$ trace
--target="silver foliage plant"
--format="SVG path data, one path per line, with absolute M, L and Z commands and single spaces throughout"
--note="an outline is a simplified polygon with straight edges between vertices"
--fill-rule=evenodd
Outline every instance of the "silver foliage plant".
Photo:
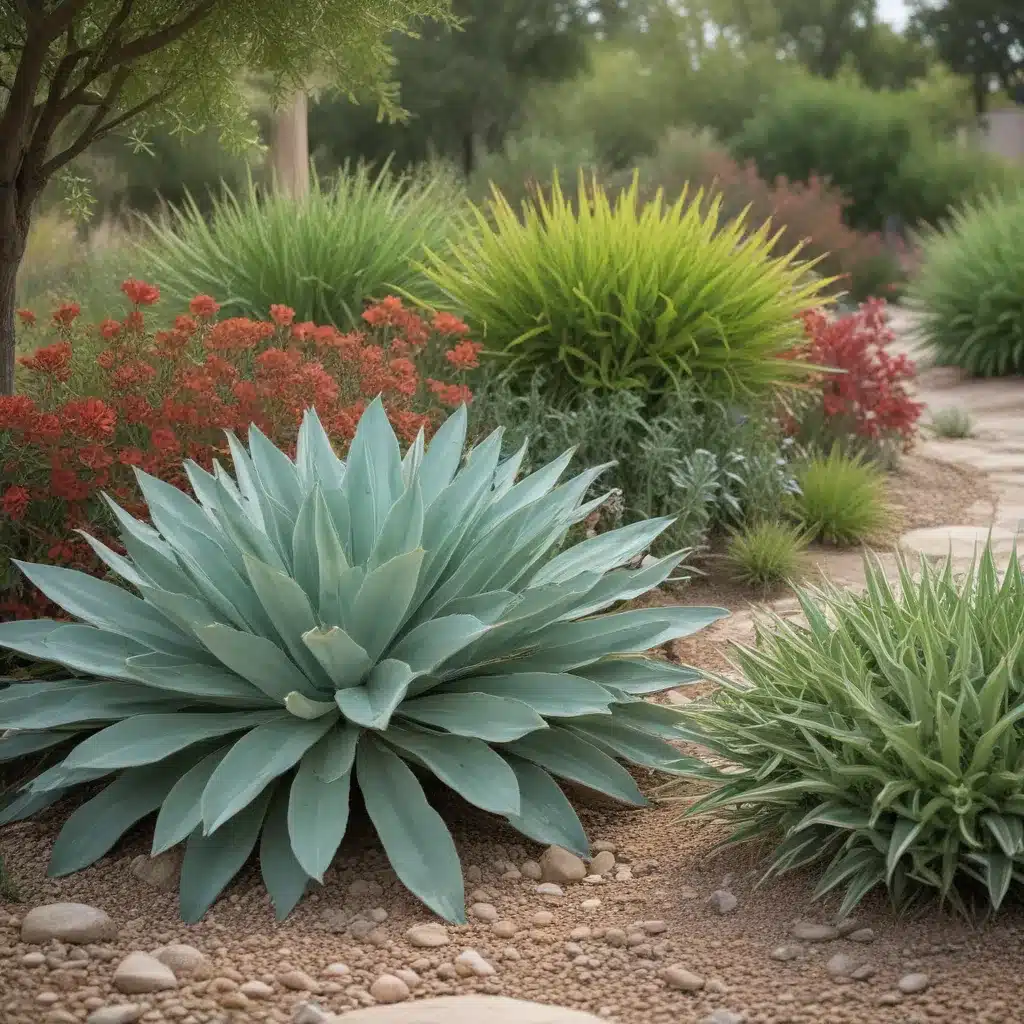
M 90 538 L 92 548 L 127 588 L 58 566 L 19 564 L 37 588 L 78 620 L 13 622 L 0 626 L 0 646 L 65 666 L 75 678 L 11 685 L 0 693 L 1 760 L 75 743 L 62 760 L 38 774 L 0 816 L 0 824 L 35 814 L 78 785 L 111 776 L 113 781 L 69 816 L 53 848 L 49 873 L 60 876 L 82 869 L 107 853 L 128 829 L 155 811 L 154 855 L 185 842 L 179 909 L 187 922 L 200 919 L 258 846 L 261 873 L 279 917 L 287 916 L 313 880 L 321 881 L 346 833 L 352 789 L 356 786 L 398 878 L 430 908 L 453 923 L 466 919 L 462 873 L 452 837 L 425 795 L 417 775 L 430 773 L 473 805 L 500 816 L 529 838 L 587 854 L 587 836 L 556 779 L 574 781 L 635 806 L 645 800 L 622 761 L 657 768 L 677 763 L 677 714 L 643 696 L 695 680 L 695 673 L 641 653 L 706 626 L 727 613 L 714 608 L 662 607 L 597 614 L 660 585 L 681 561 L 681 551 L 639 569 L 623 568 L 672 523 L 666 518 L 632 524 L 557 551 L 567 532 L 602 503 L 585 497 L 604 466 L 559 483 L 573 452 L 516 482 L 526 447 L 503 461 L 498 430 L 464 456 L 466 412 L 453 413 L 426 446 L 421 432 L 404 457 L 379 400 L 364 413 L 346 461 L 339 460 L 313 411 L 303 419 L 294 462 L 253 427 L 248 448 L 228 437 L 235 473 L 185 465 L 196 499 L 154 477 L 138 474 L 153 526 L 133 518 L 111 501 L 128 557 Z

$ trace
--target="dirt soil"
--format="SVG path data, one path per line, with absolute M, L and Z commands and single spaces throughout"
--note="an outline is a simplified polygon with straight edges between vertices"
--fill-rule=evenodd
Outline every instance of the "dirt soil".
M 563 897 L 538 895 L 532 866 L 543 850 L 441 790 L 434 803 L 453 829 L 467 878 L 467 903 L 485 905 L 466 927 L 446 929 L 451 943 L 436 949 L 415 948 L 405 935 L 410 926 L 436 920 L 406 892 L 389 869 L 362 810 L 356 806 L 343 852 L 324 880 L 283 925 L 275 922 L 256 870 L 251 864 L 202 922 L 190 927 L 178 922 L 175 893 L 143 881 L 131 869 L 134 857 L 147 853 L 151 824 L 141 828 L 96 866 L 63 880 L 45 878 L 49 850 L 70 807 L 0 830 L 0 846 L 21 900 L 0 900 L 0 1020 L 5 1024 L 75 1024 L 98 1008 L 133 1003 L 136 1009 L 100 1021 L 206 1022 L 293 1021 L 296 1005 L 310 999 L 335 1013 L 374 1002 L 369 990 L 382 974 L 401 971 L 414 996 L 484 992 L 585 1009 L 622 1024 L 1014 1024 L 1024 1021 L 1020 981 L 1024 952 L 1024 907 L 1008 906 L 994 922 L 963 922 L 933 908 L 900 917 L 879 898 L 868 899 L 856 913 L 859 940 L 798 941 L 789 933 L 793 920 L 834 922 L 835 904 L 812 904 L 813 871 L 756 888 L 760 849 L 713 852 L 724 831 L 717 823 L 681 819 L 672 805 L 628 811 L 581 793 L 575 796 L 589 836 L 617 854 L 614 875 L 600 884 L 565 884 Z M 902 528 L 961 520 L 985 488 L 973 474 L 910 458 L 892 484 L 893 502 L 903 508 Z M 106 910 L 118 926 L 118 939 L 85 947 L 22 944 L 19 921 L 31 906 L 73 900 Z M 113 971 L 126 955 L 184 942 L 206 955 L 196 974 L 180 976 L 176 988 L 142 995 L 124 995 L 112 986 Z M 758 597 L 712 577 L 659 599 L 743 609 Z M 723 639 L 711 631 L 675 646 L 671 656 L 709 668 L 723 667 Z M 460 976 L 454 959 L 466 949 L 476 950 L 495 970 L 488 976 Z M 848 982 L 833 977 L 837 953 L 863 963 L 865 980 Z M 643 774 L 640 785 L 651 792 L 659 780 Z M 665 969 L 673 965 L 695 974 L 697 981 Z

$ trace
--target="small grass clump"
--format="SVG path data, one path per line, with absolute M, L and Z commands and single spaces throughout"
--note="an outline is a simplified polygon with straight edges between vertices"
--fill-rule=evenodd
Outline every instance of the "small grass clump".
M 726 551 L 726 561 L 734 578 L 745 584 L 766 589 L 800 578 L 804 569 L 804 554 L 809 541 L 799 526 L 777 521 L 762 521 L 733 532 Z
M 885 500 L 884 473 L 861 455 L 845 454 L 837 444 L 828 455 L 814 455 L 796 472 L 800 493 L 795 496 L 796 514 L 803 528 L 811 538 L 842 546 L 861 543 L 879 532 L 889 522 L 889 513 Z
M 958 407 L 951 407 L 934 411 L 930 425 L 932 430 L 937 437 L 949 439 L 964 439 L 973 436 L 974 425 L 971 416 L 964 410 Z

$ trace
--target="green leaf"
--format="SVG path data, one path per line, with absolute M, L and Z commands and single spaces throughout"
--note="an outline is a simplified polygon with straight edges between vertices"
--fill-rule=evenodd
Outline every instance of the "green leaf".
M 558 785 L 546 771 L 531 762 L 506 754 L 506 760 L 516 776 L 520 794 L 520 813 L 508 816 L 509 823 L 523 834 L 541 844 L 562 846 L 582 857 L 589 857 L 589 842 L 574 809 Z
M 317 483 L 322 484 L 326 488 L 336 488 L 341 486 L 345 473 L 345 466 L 335 453 L 330 440 L 314 408 L 309 408 L 304 412 L 297 438 L 296 451 L 296 464 L 304 489 L 312 490 Z
M 182 863 L 179 902 L 180 914 L 184 922 L 190 924 L 198 922 L 252 854 L 272 796 L 272 790 L 268 788 L 213 834 L 204 834 L 198 827 L 189 838 Z
M 90 721 L 110 721 L 149 711 L 173 710 L 183 704 L 136 685 L 75 680 L 13 683 L 0 691 L 0 728 L 25 730 L 55 728 Z
M 321 882 L 345 835 L 349 816 L 351 771 L 346 772 L 329 782 L 323 780 L 317 770 L 320 765 L 320 758 L 317 750 L 311 750 L 304 756 L 292 782 L 288 801 L 286 830 L 295 858 L 307 875 Z
M 628 771 L 593 745 L 563 728 L 552 727 L 545 731 L 531 734 L 509 744 L 508 750 L 552 773 L 636 806 L 644 806 L 647 802 Z
M 421 624 L 404 635 L 390 650 L 389 657 L 406 662 L 415 673 L 427 673 L 435 671 L 449 658 L 485 634 L 489 629 L 480 619 L 468 614 L 442 616 Z
M 375 665 L 368 676 L 364 685 L 336 690 L 335 695 L 336 703 L 345 717 L 356 724 L 367 728 L 381 730 L 386 729 L 392 715 L 402 702 L 413 678 L 413 674 L 408 665 L 401 661 L 386 660 Z
M 900 860 L 908 851 L 924 826 L 924 822 L 900 818 L 893 827 L 886 855 L 886 866 L 885 879 L 887 884 L 890 882 Z
M 284 711 L 154 714 L 139 714 L 101 730 L 78 745 L 63 762 L 66 769 L 115 769 L 157 762 L 196 743 L 275 722 L 296 721 Z
M 303 641 L 319 662 L 336 689 L 342 689 L 358 685 L 372 666 L 373 662 L 363 647 L 356 643 L 349 634 L 339 627 L 335 626 L 327 630 L 315 629 L 303 635 Z
M 198 829 L 202 821 L 201 799 L 208 781 L 231 748 L 230 743 L 208 754 L 175 782 L 163 802 L 155 824 L 151 855 L 155 856 L 182 842 Z
M 229 706 L 242 706 L 252 708 L 267 708 L 276 706 L 275 700 L 243 678 L 224 668 L 197 663 L 171 655 L 155 652 L 128 659 L 127 667 L 132 678 L 145 685 L 159 692 L 184 695 L 203 701 Z
M 284 510 L 293 523 L 302 500 L 302 491 L 296 467 L 287 456 L 270 441 L 256 426 L 252 424 L 248 434 L 250 458 L 260 486 L 274 503 Z
M 547 724 L 542 717 L 521 702 L 479 693 L 464 694 L 433 694 L 403 702 L 400 709 L 400 717 L 422 724 L 442 729 L 452 734 L 481 739 L 490 742 L 507 742 L 518 739 L 537 730 L 547 729 Z
M 347 723 L 337 726 L 324 736 L 306 756 L 312 760 L 314 772 L 326 783 L 334 782 L 350 771 L 354 762 L 356 748 L 363 731 L 358 727 Z
M 217 767 L 206 786 L 202 798 L 202 813 L 205 832 L 210 835 L 248 804 L 273 780 L 294 766 L 301 758 L 333 725 L 336 719 L 327 716 L 308 721 L 289 717 L 258 726 L 239 739 Z
M 0 763 L 9 762 L 70 741 L 81 733 L 77 730 L 57 730 L 53 731 L 13 731 L 0 736 Z
M 703 678 L 700 672 L 662 659 L 651 657 L 628 657 L 613 657 L 578 668 L 572 673 L 606 686 L 611 686 L 627 693 L 639 695 L 656 692 L 697 682 Z
M 518 814 L 520 809 L 519 792 L 515 775 L 506 762 L 485 742 L 475 739 L 391 726 L 382 738 L 402 755 L 410 755 L 468 802 L 489 812 L 502 815 Z
M 393 753 L 371 736 L 366 736 L 358 746 L 356 760 L 357 781 L 369 814 L 393 869 L 407 889 L 443 918 L 455 924 L 466 923 L 463 877 L 455 845 L 441 818 L 428 803 L 422 789 L 411 770 Z
M 421 483 L 424 508 L 430 507 L 444 489 L 450 485 L 462 461 L 468 419 L 466 407 L 461 404 L 441 425 L 435 433 L 421 460 L 418 476 Z
M 395 557 L 367 575 L 355 598 L 347 629 L 354 640 L 364 648 L 371 659 L 376 661 L 395 637 L 403 623 L 415 593 L 425 553 L 422 548 Z
M 293 851 L 288 829 L 289 788 L 280 783 L 275 788 L 263 828 L 260 844 L 260 859 L 261 875 L 274 907 L 276 919 L 280 922 L 286 918 L 302 898 L 308 886 L 310 878 L 297 859 Z
M 572 675 L 556 673 L 523 672 L 498 675 L 469 677 L 445 684 L 437 693 L 482 693 L 523 702 L 542 716 L 569 717 L 607 712 L 614 697 L 597 683 Z
M 404 490 L 389 510 L 366 566 L 369 573 L 394 558 L 414 550 L 421 545 L 424 522 L 424 508 L 420 484 L 416 480 L 411 486 Z
M 665 769 L 669 764 L 680 760 L 679 750 L 662 740 L 619 723 L 614 715 L 603 718 L 591 716 L 572 719 L 564 724 L 574 733 L 612 756 L 623 758 L 635 764 L 656 768 Z
M 138 642 L 113 632 L 83 625 L 69 625 L 52 619 L 14 621 L 0 624 L 0 646 L 37 659 L 54 662 L 78 672 L 82 672 L 107 679 L 131 679 L 124 662 L 130 657 L 147 653 L 149 649 Z
M 337 710 L 334 702 L 328 702 L 314 701 L 297 692 L 292 692 L 286 698 L 285 707 L 288 712 L 298 718 L 311 721 L 332 713 Z

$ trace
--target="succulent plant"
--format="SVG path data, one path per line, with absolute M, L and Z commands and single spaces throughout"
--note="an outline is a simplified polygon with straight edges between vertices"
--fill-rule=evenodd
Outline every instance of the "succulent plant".
M 557 551 L 568 531 L 604 499 L 585 499 L 602 466 L 558 484 L 572 453 L 516 481 L 525 448 L 503 461 L 498 430 L 464 456 L 466 410 L 454 412 L 426 446 L 422 433 L 403 456 L 379 401 L 364 413 L 345 462 L 338 458 L 313 411 L 303 419 L 294 462 L 253 427 L 248 449 L 229 435 L 235 475 L 185 464 L 196 500 L 166 482 L 138 474 L 153 525 L 138 521 L 112 502 L 126 555 L 90 538 L 91 547 L 127 587 L 63 568 L 20 563 L 29 580 L 79 622 L 31 621 L 0 625 L 0 646 L 66 667 L 74 678 L 12 685 L 0 692 L 1 761 L 49 749 L 64 756 L 34 778 L 0 817 L 17 821 L 53 803 L 76 785 L 114 776 L 108 785 L 69 816 L 53 848 L 50 874 L 67 875 L 101 858 L 127 829 L 156 811 L 153 853 L 185 843 L 179 902 L 184 920 L 199 920 L 259 844 L 261 873 L 280 918 L 290 913 L 312 880 L 322 880 L 346 832 L 351 790 L 356 786 L 398 878 L 433 910 L 451 921 L 465 920 L 463 881 L 454 842 L 416 776 L 430 773 L 472 804 L 503 817 L 527 837 L 586 854 L 587 836 L 556 779 L 571 780 L 636 806 L 645 800 L 623 761 L 656 768 L 677 761 L 675 712 L 645 700 L 643 695 L 692 681 L 697 674 L 641 652 L 699 629 L 727 613 L 718 609 L 672 606 L 599 613 L 661 584 L 684 557 L 681 551 L 636 570 L 618 568 L 646 549 L 671 520 L 641 521 Z
M 988 546 L 965 574 L 923 563 L 917 573 L 901 558 L 897 591 L 876 561 L 866 564 L 867 591 L 862 594 L 832 586 L 800 593 L 806 626 L 775 618 L 758 630 L 756 648 L 739 647 L 735 659 L 742 681 L 716 677 L 720 688 L 709 698 L 686 706 L 686 738 L 716 755 L 718 767 L 681 768 L 688 777 L 669 784 L 690 813 L 729 817 L 737 827 L 727 842 L 761 841 L 775 832 L 779 840 L 770 856 L 767 877 L 815 864 L 824 868 L 815 896 L 843 890 L 839 916 L 846 916 L 873 888 L 884 887 L 898 906 L 930 890 L 966 911 L 972 889 L 997 910 L 1011 889 L 1024 884 L 1024 575 L 1015 556 L 1001 579 Z M 694 800 L 694 781 L 713 783 L 710 792 Z

